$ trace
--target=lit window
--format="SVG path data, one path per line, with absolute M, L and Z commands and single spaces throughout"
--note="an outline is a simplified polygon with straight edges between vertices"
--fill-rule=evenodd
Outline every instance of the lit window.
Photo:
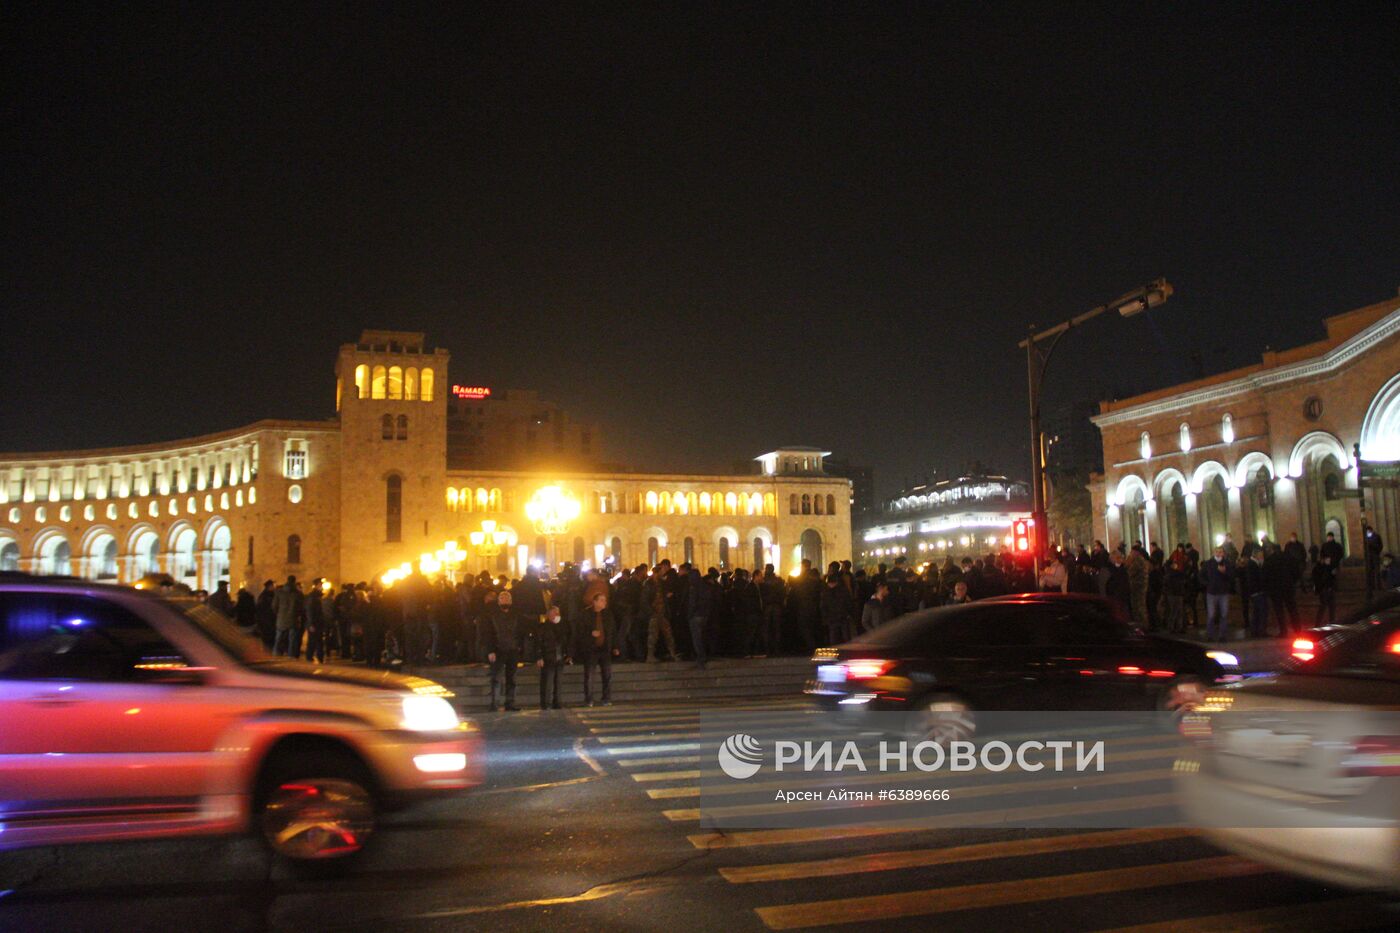
M 1140 436 L 1140 454 L 1143 459 L 1150 459 L 1152 455 L 1150 436 L 1148 432 L 1143 432 Z
M 1190 452 L 1192 445 L 1192 441 L 1190 429 L 1188 423 L 1182 423 L 1179 429 L 1180 447 L 1183 452 Z
M 358 364 L 355 369 L 355 383 L 357 391 L 357 397 L 363 399 L 367 397 L 368 393 L 368 367 L 364 364 Z
M 288 489 L 288 499 L 293 504 L 301 503 L 303 496 L 303 490 L 301 485 L 297 484 L 292 484 Z
M 288 479 L 305 479 L 307 474 L 307 451 L 303 449 L 287 449 L 285 456 L 285 474 Z
M 1233 419 L 1231 414 L 1227 413 L 1223 415 L 1221 423 L 1221 434 L 1223 442 L 1227 444 L 1233 443 L 1235 436 L 1233 425 Z
M 433 401 L 434 373 L 432 368 L 424 368 L 421 372 L 419 382 L 419 396 L 422 401 L 429 402 Z

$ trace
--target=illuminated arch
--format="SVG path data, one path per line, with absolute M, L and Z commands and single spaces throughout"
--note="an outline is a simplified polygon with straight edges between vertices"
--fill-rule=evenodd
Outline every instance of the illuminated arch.
M 448 509 L 455 512 L 459 510 L 459 494 L 457 488 L 449 486 L 446 492 L 446 498 Z
M 434 385 L 434 370 L 430 367 L 426 367 L 421 370 L 419 382 L 419 396 L 421 401 L 430 402 L 433 400 Z
M 399 400 L 403 398 L 403 371 L 401 367 L 397 365 L 388 367 L 387 398 L 391 400 Z
M 56 575 L 72 575 L 72 548 L 64 532 L 58 529 L 46 528 L 34 535 L 31 553 L 37 562 L 37 572 L 41 574 Z
M 1192 475 L 1189 490 L 1198 495 L 1202 493 L 1207 483 L 1215 476 L 1220 476 L 1228 489 L 1233 484 L 1229 472 L 1221 463 L 1212 460 L 1203 462 L 1197 466 Z
M 776 496 L 772 492 L 763 494 L 763 514 L 767 516 L 777 516 Z
M 1303 475 L 1311 464 L 1330 454 L 1335 456 L 1338 464 L 1344 469 L 1351 465 L 1351 457 L 1342 443 L 1335 435 L 1324 431 L 1313 431 L 1300 438 L 1289 457 L 1288 476 L 1297 478 Z
M 712 534 L 712 543 L 718 550 L 721 540 L 728 541 L 731 551 L 738 546 L 740 539 L 739 533 L 735 527 L 728 525 L 724 525 L 715 529 Z
M 1153 484 L 1154 498 L 1161 499 L 1172 482 L 1180 482 L 1184 492 L 1189 492 L 1191 488 L 1191 482 L 1181 471 L 1175 468 L 1165 468 L 1154 477 Z
M 648 490 L 645 494 L 645 504 L 644 506 L 645 514 L 654 515 L 658 514 L 658 497 L 656 492 L 652 490 Z
M 489 511 L 491 502 L 488 491 L 483 487 L 478 487 L 475 492 L 476 508 L 477 511 Z
M 386 398 L 386 368 L 382 365 L 373 366 L 371 382 L 371 398 L 381 400 Z
M 1400 460 L 1400 375 L 1395 375 L 1374 396 L 1362 424 L 1360 443 L 1362 455 L 1368 460 Z
M 650 538 L 655 538 L 660 548 L 666 548 L 668 545 L 668 536 L 665 530 L 658 526 L 650 526 L 642 535 L 643 539 Z
M 405 400 L 417 400 L 419 391 L 419 371 L 417 367 L 409 367 L 405 370 L 404 377 L 404 396 Z
M 369 377 L 368 366 L 365 364 L 360 364 L 355 367 L 354 376 L 354 381 L 357 392 L 357 398 L 362 399 L 367 397 L 369 389 Z
M 1257 451 L 1251 451 L 1241 458 L 1235 469 L 1234 484 L 1238 487 L 1243 487 L 1248 483 L 1250 476 L 1261 466 L 1268 468 L 1271 477 L 1276 473 L 1272 459 L 1267 454 Z
M 656 514 L 662 514 L 669 515 L 674 514 L 670 492 L 662 491 L 658 497 L 656 509 Z
M 1133 491 L 1140 491 L 1144 501 L 1152 499 L 1152 493 L 1142 478 L 1136 474 L 1126 474 L 1120 479 L 1115 492 L 1114 503 L 1121 506 L 1129 501 Z
M 734 492 L 730 492 L 725 495 L 725 514 L 733 516 L 739 514 L 738 505 L 738 497 Z

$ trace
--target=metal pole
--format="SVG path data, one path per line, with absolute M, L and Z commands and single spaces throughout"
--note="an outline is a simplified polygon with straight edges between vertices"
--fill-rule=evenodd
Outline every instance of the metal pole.
M 1043 539 L 1045 535 L 1045 510 L 1040 418 L 1040 376 L 1041 368 L 1035 338 L 1035 331 L 1033 326 L 1026 342 L 1027 350 L 1028 396 L 1030 415 L 1030 449 L 1032 460 L 1031 480 L 1033 501 L 1032 505 L 1033 539 L 1035 543 L 1033 550 L 1034 570 L 1038 587 L 1042 561 Z

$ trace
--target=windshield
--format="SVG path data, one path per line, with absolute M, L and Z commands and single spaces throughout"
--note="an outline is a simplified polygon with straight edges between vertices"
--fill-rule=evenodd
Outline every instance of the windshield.
M 238 661 L 247 664 L 264 662 L 272 659 L 259 640 L 242 632 L 234 623 L 221 613 L 199 602 L 188 599 L 166 599 L 168 603 L 176 608 L 208 637 Z
M 1322 652 L 1314 661 L 1293 663 L 1288 669 L 1293 674 L 1334 676 L 1400 681 L 1400 610 L 1392 610 L 1372 616 L 1349 630 L 1331 636 L 1322 643 Z

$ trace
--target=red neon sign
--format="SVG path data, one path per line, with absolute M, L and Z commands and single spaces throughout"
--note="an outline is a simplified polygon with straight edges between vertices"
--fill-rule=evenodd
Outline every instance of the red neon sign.
M 482 386 L 468 386 L 453 384 L 451 390 L 454 397 L 461 399 L 482 399 L 490 397 L 492 393 L 491 388 Z

